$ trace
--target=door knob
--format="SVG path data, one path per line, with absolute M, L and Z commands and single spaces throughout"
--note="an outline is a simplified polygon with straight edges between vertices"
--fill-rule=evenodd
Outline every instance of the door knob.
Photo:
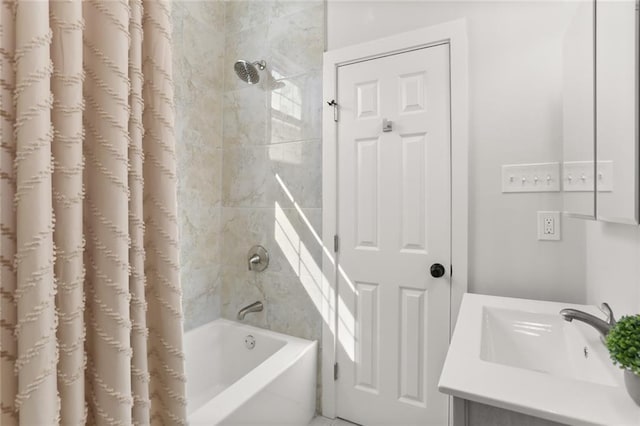
M 438 263 L 434 263 L 436 264 L 431 265 L 430 270 L 431 276 L 435 278 L 439 278 L 445 275 L 445 269 L 443 265 Z

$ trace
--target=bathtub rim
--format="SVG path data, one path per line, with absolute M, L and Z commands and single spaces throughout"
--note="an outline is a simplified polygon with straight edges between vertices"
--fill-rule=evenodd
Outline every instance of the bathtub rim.
M 217 323 L 241 329 L 254 335 L 259 335 L 285 341 L 285 345 L 219 394 L 198 408 L 188 415 L 188 422 L 193 425 L 204 424 L 216 424 L 221 422 L 245 403 L 254 395 L 266 388 L 285 372 L 288 368 L 313 350 L 317 351 L 318 341 L 305 339 L 241 323 L 223 318 L 219 318 L 191 330 L 185 334 L 209 327 Z

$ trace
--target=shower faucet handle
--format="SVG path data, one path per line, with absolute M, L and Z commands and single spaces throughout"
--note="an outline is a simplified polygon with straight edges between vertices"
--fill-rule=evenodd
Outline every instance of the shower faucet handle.
M 247 256 L 248 264 L 248 269 L 251 271 L 260 272 L 264 271 L 267 267 L 269 263 L 269 256 L 267 251 L 264 247 L 259 245 L 254 245 L 256 246 L 251 247 L 249 251 Z

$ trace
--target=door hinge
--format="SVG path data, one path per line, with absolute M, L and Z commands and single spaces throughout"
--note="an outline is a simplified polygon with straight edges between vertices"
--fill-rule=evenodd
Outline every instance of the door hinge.
M 453 275 L 453 265 L 450 265 L 450 277 L 454 276 Z
M 334 366 L 334 380 L 338 380 L 338 363 L 335 363 Z
M 332 100 L 326 103 L 330 106 L 333 106 L 334 112 L 334 121 L 337 122 L 338 122 L 338 105 L 336 101 L 334 100 Z
M 339 237 L 338 235 L 334 235 L 334 251 L 336 254 L 339 250 Z

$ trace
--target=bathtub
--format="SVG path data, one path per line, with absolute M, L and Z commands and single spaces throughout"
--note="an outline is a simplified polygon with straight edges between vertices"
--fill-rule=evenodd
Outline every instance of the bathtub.
M 188 421 L 190 425 L 307 425 L 314 415 L 316 400 L 316 374 L 317 342 L 293 337 L 222 319 L 218 319 L 190 331 L 185 334 Z

